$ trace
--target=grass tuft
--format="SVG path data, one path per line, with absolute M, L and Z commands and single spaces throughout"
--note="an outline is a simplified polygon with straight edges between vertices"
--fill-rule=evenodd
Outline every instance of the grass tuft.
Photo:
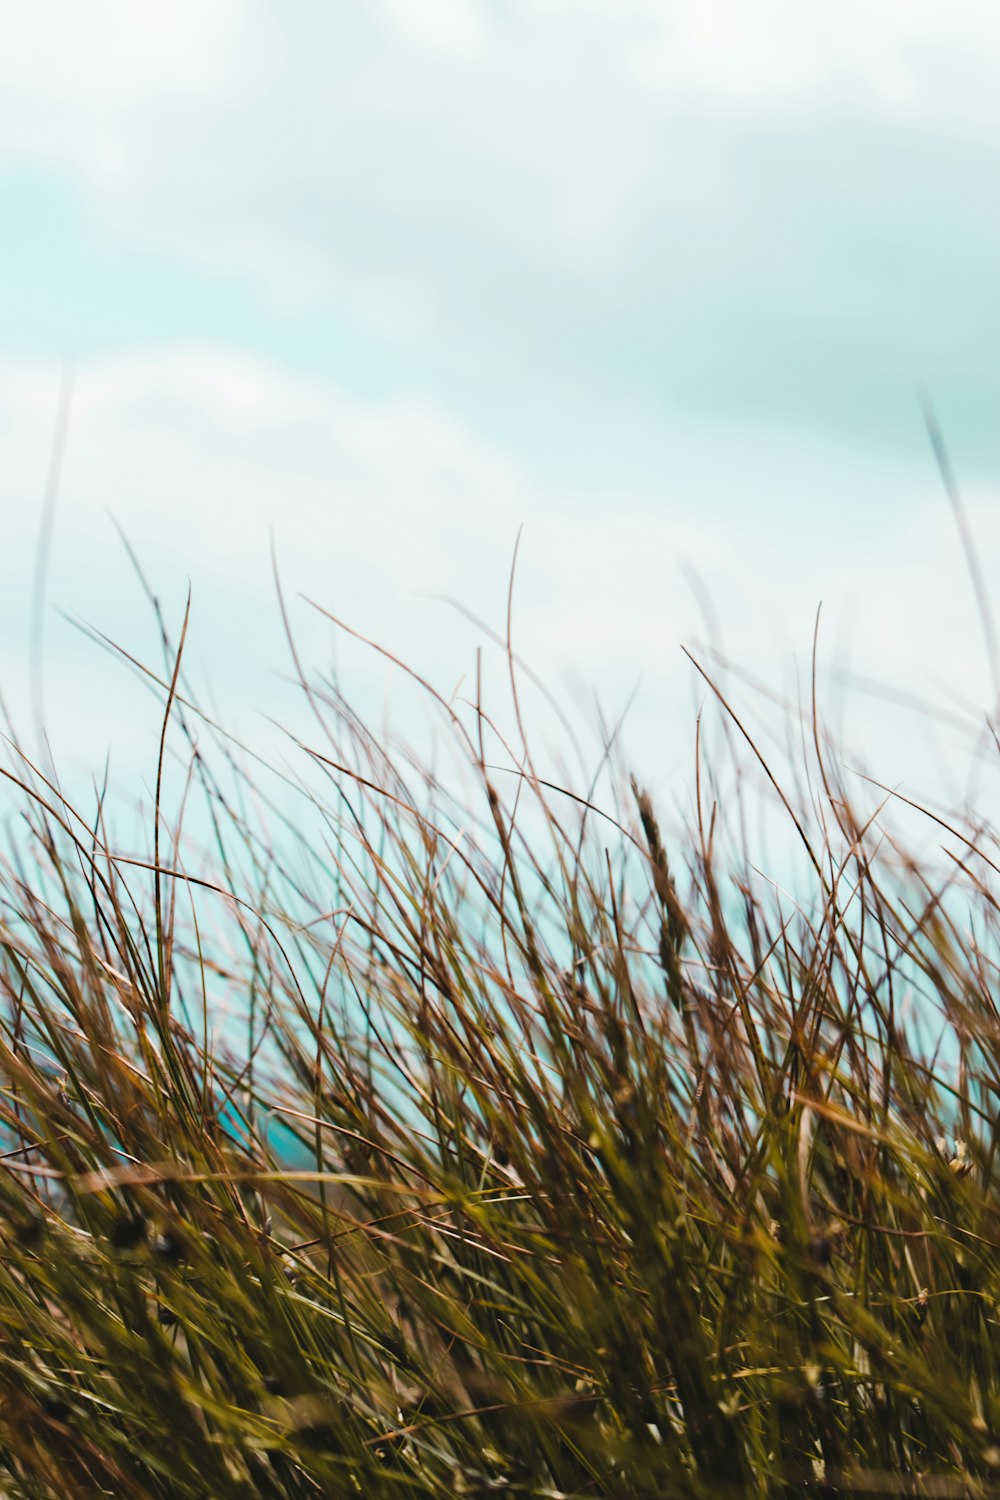
M 102 794 L 92 812 L 77 811 L 23 754 L 5 774 L 23 815 L 0 874 L 0 1493 L 14 1497 L 518 1497 L 985 1496 L 1000 1493 L 1000 1198 L 996 1132 L 1000 1095 L 995 838 L 968 819 L 945 826 L 949 865 L 908 854 L 887 807 L 857 810 L 816 721 L 788 788 L 748 737 L 736 757 L 761 774 L 761 791 L 723 794 L 723 765 L 701 766 L 691 827 L 672 831 L 640 782 L 605 768 L 606 797 L 540 775 L 524 743 L 519 699 L 513 749 L 479 703 L 457 706 L 423 685 L 451 757 L 447 774 L 366 727 L 331 681 L 302 682 L 320 730 L 293 816 L 236 751 L 192 703 L 176 649 L 159 684 L 164 706 L 149 851 L 116 840 Z M 747 796 L 771 798 L 806 855 L 792 897 L 762 875 L 741 821 Z M 190 797 L 209 839 L 184 836 Z M 167 809 L 179 763 L 185 784 Z

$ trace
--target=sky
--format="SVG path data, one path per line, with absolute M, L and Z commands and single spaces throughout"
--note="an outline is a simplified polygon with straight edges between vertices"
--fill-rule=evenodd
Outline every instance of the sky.
M 949 447 L 988 588 L 1000 570 L 1000 294 L 1000 200 L 994 189 L 1000 134 L 1000 29 L 986 0 L 847 0 L 833 8 L 782 0 L 464 0 L 182 0 L 138 6 L 121 0 L 0 0 L 0 508 L 0 690 L 29 743 L 37 703 L 62 770 L 99 776 L 107 752 L 124 785 L 138 790 L 155 775 L 158 708 L 72 621 L 83 621 L 145 660 L 155 659 L 156 631 L 121 534 L 177 627 L 192 586 L 188 662 L 219 709 L 249 738 L 293 710 L 271 552 L 309 665 L 346 651 L 348 694 L 396 712 L 381 661 L 349 647 L 307 598 L 404 657 L 446 692 L 469 690 L 477 647 L 504 630 L 512 559 L 520 531 L 512 619 L 516 650 L 592 725 L 596 700 L 609 723 L 631 702 L 624 740 L 646 783 L 682 799 L 692 779 L 694 719 L 706 692 L 680 648 L 721 652 L 742 672 L 784 694 L 804 686 L 819 604 L 824 703 L 876 775 L 940 800 L 962 794 L 953 754 L 977 734 L 996 693 L 961 544 L 921 418 L 920 392 L 931 398 Z M 767 705 L 739 676 L 726 679 L 759 720 Z M 935 705 L 933 721 L 900 706 L 907 694 Z

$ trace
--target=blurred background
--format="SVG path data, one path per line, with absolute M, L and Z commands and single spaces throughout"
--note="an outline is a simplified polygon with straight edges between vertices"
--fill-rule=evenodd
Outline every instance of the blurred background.
M 145 661 L 159 661 L 157 628 L 123 537 L 177 632 L 192 583 L 187 665 L 209 704 L 253 744 L 299 712 L 274 580 L 272 547 L 305 664 L 337 662 L 348 697 L 407 731 L 408 702 L 379 658 L 352 647 L 306 597 L 404 657 L 446 694 L 472 694 L 480 644 L 486 693 L 502 691 L 507 595 L 519 527 L 513 645 L 585 726 L 585 760 L 629 703 L 622 744 L 648 785 L 684 800 L 692 783 L 695 714 L 707 695 L 679 644 L 712 667 L 714 650 L 780 698 L 808 697 L 813 630 L 820 601 L 820 703 L 875 776 L 931 801 L 958 801 L 993 769 L 969 770 L 997 689 L 960 538 L 921 416 L 920 391 L 933 401 L 958 477 L 988 591 L 1000 568 L 1000 196 L 1000 26 L 986 1 L 850 0 L 826 9 L 783 0 L 565 0 L 183 0 L 137 5 L 121 0 L 0 0 L 0 648 L 0 690 L 26 746 L 43 717 L 61 774 L 88 783 L 110 753 L 113 785 L 137 796 L 154 780 L 160 709 L 126 669 L 79 631 L 81 620 Z M 753 720 L 769 702 L 739 674 L 719 672 Z

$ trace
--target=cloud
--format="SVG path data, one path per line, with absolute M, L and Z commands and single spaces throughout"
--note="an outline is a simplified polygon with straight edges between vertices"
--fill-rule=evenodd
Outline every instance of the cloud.
M 749 10 L 731 2 L 515 0 L 490 8 L 449 0 L 414 6 L 374 0 L 343 8 L 309 0 L 281 9 L 239 0 L 186 1 L 152 17 L 116 0 L 101 0 L 99 24 L 70 5 L 44 0 L 30 8 L 6 3 L 0 147 L 9 162 L 43 163 L 83 185 L 107 233 L 131 247 L 252 288 L 262 305 L 317 320 L 311 359 L 348 324 L 386 389 L 426 382 L 445 403 L 497 434 L 505 421 L 569 455 L 573 426 L 587 434 L 627 409 L 652 449 L 664 409 L 822 430 L 853 443 L 899 445 L 913 421 L 912 385 L 924 380 L 940 395 L 950 426 L 981 468 L 990 450 L 999 327 L 992 287 L 1000 243 L 1000 209 L 989 191 L 1000 119 L 993 89 L 1000 35 L 984 5 L 851 1 L 827 15 L 775 0 Z M 610 439 L 626 442 L 624 417 Z
M 606 72 L 625 71 L 656 96 L 661 110 L 697 105 L 740 111 L 813 109 L 844 100 L 876 110 L 944 112 L 952 119 L 984 110 L 996 117 L 994 71 L 1000 48 L 989 0 L 974 0 L 957 11 L 942 0 L 847 0 L 834 11 L 806 10 L 794 0 L 763 0 L 751 10 L 734 0 L 513 0 L 491 12 L 467 0 L 437 0 L 420 7 L 408 7 L 400 0 L 372 0 L 372 12 L 381 19 L 391 39 L 463 59 L 500 51 L 512 35 L 526 52 L 545 35 L 561 35 L 569 53 L 575 38 L 586 44 L 600 38 Z
M 39 0 L 31 6 L 0 0 L 0 29 L 5 41 L 0 57 L 0 149 L 8 159 L 45 163 L 80 175 L 86 183 L 113 195 L 134 191 L 153 164 L 175 152 L 185 150 L 211 118 L 258 92 L 266 73 L 264 33 L 258 14 L 241 0 L 175 0 L 168 6 L 136 8 L 125 0 L 96 0 L 85 9 L 62 0 Z
M 939 0 L 846 0 L 834 10 L 806 9 L 792 0 L 763 0 L 751 10 L 733 0 L 705 0 L 701 3 L 660 4 L 657 0 L 589 0 L 585 8 L 622 29 L 643 27 L 641 42 L 624 49 L 635 78 L 675 103 L 709 102 L 718 109 L 769 113 L 810 111 L 843 104 L 890 115 L 922 113 L 967 120 L 984 114 L 995 121 L 997 113 L 994 78 L 1000 47 L 990 5 L 980 0 L 956 10 Z M 567 0 L 524 0 L 525 11 L 553 12 L 569 23 L 580 7 Z
M 451 595 L 502 634 L 514 541 L 525 525 L 515 580 L 515 646 L 562 697 L 596 692 L 613 718 L 642 679 L 626 740 L 639 764 L 669 781 L 690 771 L 694 703 L 704 694 L 678 647 L 708 634 L 696 595 L 685 582 L 684 567 L 696 568 L 717 617 L 723 646 L 739 667 L 793 693 L 796 656 L 804 690 L 816 607 L 823 600 L 823 661 L 829 665 L 852 637 L 854 670 L 955 712 L 954 694 L 974 737 L 991 693 L 971 590 L 946 506 L 917 507 L 905 528 L 887 535 L 875 526 L 817 544 L 810 520 L 762 535 L 750 513 L 741 525 L 713 525 L 660 495 L 582 496 L 548 491 L 428 400 L 359 401 L 323 383 L 290 377 L 268 363 L 207 346 L 109 357 L 79 371 L 48 595 L 148 660 L 156 657 L 156 632 L 106 512 L 119 520 L 172 619 L 179 619 L 188 577 L 195 593 L 190 661 L 227 713 L 288 712 L 290 697 L 274 674 L 289 671 L 268 557 L 271 529 L 306 662 L 316 668 L 328 659 L 332 627 L 295 600 L 300 591 L 412 662 L 445 690 L 474 679 L 476 647 L 485 645 L 490 692 L 503 694 L 503 663 L 481 631 L 429 595 Z M 0 504 L 12 519 L 1 575 L 5 640 L 26 639 L 38 503 L 54 415 L 58 370 L 40 365 L 0 365 Z M 47 626 L 48 700 L 56 746 L 93 770 L 110 740 L 121 758 L 148 762 L 158 726 L 154 708 L 124 693 L 125 674 L 51 617 Z M 891 778 L 927 775 L 926 728 L 901 739 L 897 709 L 855 693 L 849 718 L 854 741 Z M 988 575 L 1000 568 L 1000 527 L 993 495 L 970 496 L 970 512 Z M 377 657 L 351 651 L 348 690 L 377 709 L 386 675 Z M 28 699 L 25 675 L 7 671 L 3 694 L 23 711 Z M 736 682 L 739 701 L 755 702 Z M 775 722 L 759 701 L 753 711 Z
M 268 6 L 247 0 L 183 0 L 154 14 L 121 1 L 0 3 L 0 153 L 6 165 L 70 182 L 107 239 L 205 274 L 209 298 L 220 274 L 297 317 L 313 370 L 346 328 L 361 351 L 337 383 L 293 376 L 266 350 L 257 357 L 205 341 L 81 361 L 49 595 L 125 638 L 137 629 L 137 599 L 104 509 L 117 514 L 164 593 L 176 601 L 193 574 L 197 647 L 242 703 L 281 656 L 266 547 L 272 524 L 288 580 L 380 637 L 415 651 L 449 682 L 470 668 L 475 635 L 423 593 L 452 593 L 502 625 L 512 541 L 525 521 L 517 591 L 517 638 L 546 674 L 573 673 L 619 705 L 644 673 L 635 734 L 655 754 L 663 718 L 689 726 L 689 679 L 676 645 L 704 630 L 677 563 L 691 558 L 706 581 L 733 655 L 771 675 L 808 641 L 819 598 L 831 642 L 852 631 L 866 674 L 919 688 L 932 671 L 980 704 L 991 696 L 970 595 L 917 423 L 911 385 L 922 378 L 940 395 L 991 577 L 1000 561 L 985 472 L 995 459 L 1000 212 L 990 191 L 999 119 L 994 84 L 1000 34 L 985 6 L 850 0 L 827 15 L 771 0 L 752 9 L 705 0 L 507 0 L 490 8 L 454 0 Z M 3 621 L 12 642 L 27 620 L 37 506 L 54 419 L 56 371 L 10 361 L 0 372 L 0 492 L 9 521 Z M 76 745 L 104 742 L 110 721 L 88 709 L 83 655 L 59 678 Z M 876 703 L 858 725 L 871 744 L 890 719 Z M 534 457 L 547 443 L 557 456 L 543 484 Z M 253 344 L 251 318 L 226 336 Z M 48 648 L 71 659 L 54 624 Z M 114 308 L 116 287 L 93 287 Z

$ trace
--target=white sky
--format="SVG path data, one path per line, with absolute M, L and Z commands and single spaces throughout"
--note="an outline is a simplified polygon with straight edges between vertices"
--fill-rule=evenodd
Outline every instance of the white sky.
M 1000 134 L 1000 32 L 991 6 L 856 0 L 838 7 L 652 0 L 361 0 L 350 6 L 176 0 L 170 5 L 0 0 L 0 184 L 15 231 L 0 248 L 0 493 L 8 537 L 1 564 L 4 695 L 24 715 L 35 544 L 63 359 L 74 362 L 74 396 L 47 596 L 135 649 L 154 638 L 108 512 L 122 525 L 176 618 L 194 581 L 192 652 L 223 702 L 246 721 L 283 703 L 273 674 L 287 669 L 269 572 L 272 532 L 289 594 L 307 593 L 451 686 L 472 669 L 480 634 L 427 595 L 451 594 L 502 630 L 511 551 L 523 522 L 515 622 L 520 650 L 569 696 L 591 683 L 613 717 L 642 677 L 627 745 L 651 782 L 667 789 L 688 778 L 695 692 L 678 644 L 706 634 L 684 567 L 697 569 L 732 657 L 776 685 L 806 667 L 820 599 L 829 658 L 850 651 L 855 670 L 941 702 L 964 694 L 971 724 L 992 695 L 970 587 L 920 422 L 916 384 L 933 391 L 954 449 L 988 580 L 999 570 L 996 273 L 1000 223 L 989 176 Z M 46 626 L 46 710 L 58 754 L 95 769 L 109 743 L 122 766 L 150 771 L 156 712 L 50 610 Z M 855 694 L 846 725 L 885 779 L 917 778 L 931 791 L 936 766 L 907 716 Z M 302 610 L 303 638 L 320 654 L 329 636 Z

